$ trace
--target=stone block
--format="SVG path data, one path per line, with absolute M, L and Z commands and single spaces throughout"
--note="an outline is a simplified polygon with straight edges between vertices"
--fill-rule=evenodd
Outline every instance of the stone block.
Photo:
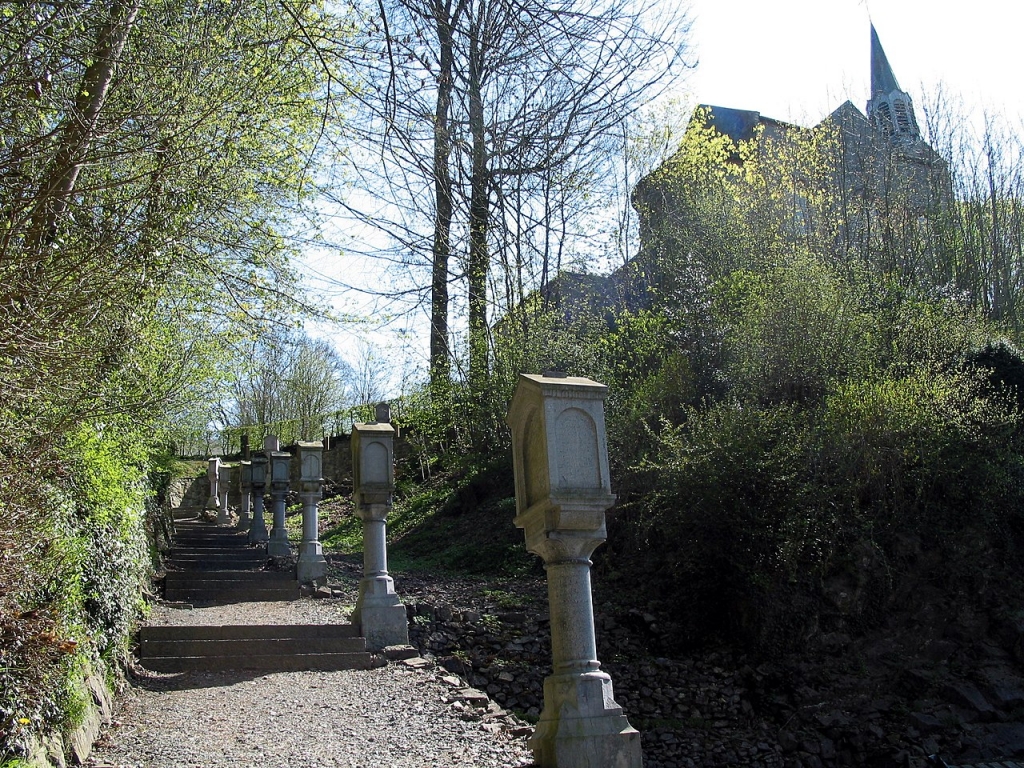
M 377 504 L 389 504 L 394 488 L 394 469 L 393 446 L 394 428 L 388 423 L 358 423 L 353 426 L 351 441 L 353 464 L 353 483 L 356 505 Z
M 584 719 L 559 719 L 557 729 L 549 732 L 543 721 L 539 722 L 529 743 L 538 765 L 549 768 L 643 768 L 640 734 L 627 723 L 625 717 L 614 718 Z
M 549 507 L 546 527 L 550 529 L 594 528 L 590 510 L 602 504 L 601 513 L 615 501 L 611 493 L 603 405 L 608 387 L 585 378 L 544 376 L 523 374 L 511 403 L 507 420 L 513 432 L 513 456 L 516 488 L 517 518 L 526 516 L 535 505 L 542 503 Z M 583 506 L 570 504 L 565 510 L 555 509 L 558 500 L 590 502 Z
M 300 547 L 300 554 L 297 563 L 297 580 L 301 583 L 319 582 L 327 577 L 327 563 L 321 551 L 308 551 L 305 541 Z M 317 542 L 317 550 L 321 547 Z
M 393 594 L 394 602 L 363 599 L 354 612 L 352 618 L 353 623 L 358 623 L 369 650 L 376 651 L 392 646 L 409 644 L 407 610 L 398 600 L 397 595 Z
M 383 653 L 387 659 L 397 661 L 418 657 L 418 652 L 414 646 L 406 644 L 387 646 L 383 648 Z

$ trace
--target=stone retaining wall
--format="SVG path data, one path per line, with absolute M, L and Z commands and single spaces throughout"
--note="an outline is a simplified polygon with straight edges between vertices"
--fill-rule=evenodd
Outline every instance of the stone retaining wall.
M 179 519 L 193 516 L 198 514 L 203 510 L 209 494 L 209 482 L 205 474 L 201 477 L 187 478 L 174 478 L 170 482 L 167 494 L 167 502 L 174 518 Z
M 64 768 L 68 765 L 86 765 L 94 743 L 99 736 L 102 725 L 110 723 L 113 711 L 113 696 L 102 675 L 92 670 L 79 684 L 79 695 L 85 703 L 81 724 L 66 732 L 52 733 L 41 739 L 34 740 L 29 746 L 27 758 L 18 764 L 26 768 Z

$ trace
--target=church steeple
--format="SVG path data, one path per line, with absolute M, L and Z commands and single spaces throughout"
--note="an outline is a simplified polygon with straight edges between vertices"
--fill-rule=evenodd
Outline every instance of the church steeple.
M 871 46 L 871 97 L 867 105 L 868 117 L 874 127 L 892 139 L 914 141 L 920 139 L 920 133 L 909 94 L 901 90 L 890 66 L 873 24 L 870 25 Z

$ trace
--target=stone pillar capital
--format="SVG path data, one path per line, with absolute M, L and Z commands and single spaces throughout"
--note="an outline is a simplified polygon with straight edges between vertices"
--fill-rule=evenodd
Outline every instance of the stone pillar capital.
M 567 498 L 548 497 L 533 505 L 514 519 L 514 524 L 523 530 L 528 551 L 542 557 L 546 564 L 556 560 L 573 559 L 587 560 L 597 547 L 606 540 L 605 510 L 614 503 L 615 497 L 610 494 L 596 494 L 585 497 Z
M 605 541 L 607 537 L 568 532 L 555 531 L 533 539 L 527 539 L 527 550 L 541 557 L 544 562 L 545 566 L 551 566 L 576 563 L 588 566 L 592 564 L 590 558 L 599 545 Z
M 392 508 L 391 503 L 363 503 L 356 506 L 355 513 L 363 522 L 384 522 Z

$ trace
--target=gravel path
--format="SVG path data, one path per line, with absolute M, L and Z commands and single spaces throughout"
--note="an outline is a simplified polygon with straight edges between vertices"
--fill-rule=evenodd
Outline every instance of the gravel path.
M 449 701 L 453 688 L 442 677 L 445 671 L 416 671 L 397 662 L 385 667 L 368 671 L 261 673 L 255 672 L 160 674 L 141 671 L 119 700 L 113 723 L 105 729 L 87 765 L 95 768 L 236 768 L 243 766 L 312 768 L 334 766 L 370 768 L 403 768 L 449 767 L 500 768 L 533 765 L 524 736 L 512 736 L 508 729 L 488 721 L 463 719 L 464 703 Z M 150 624 L 316 623 L 344 621 L 345 601 L 305 599 L 289 603 L 254 603 L 185 610 L 156 606 L 150 618 Z

